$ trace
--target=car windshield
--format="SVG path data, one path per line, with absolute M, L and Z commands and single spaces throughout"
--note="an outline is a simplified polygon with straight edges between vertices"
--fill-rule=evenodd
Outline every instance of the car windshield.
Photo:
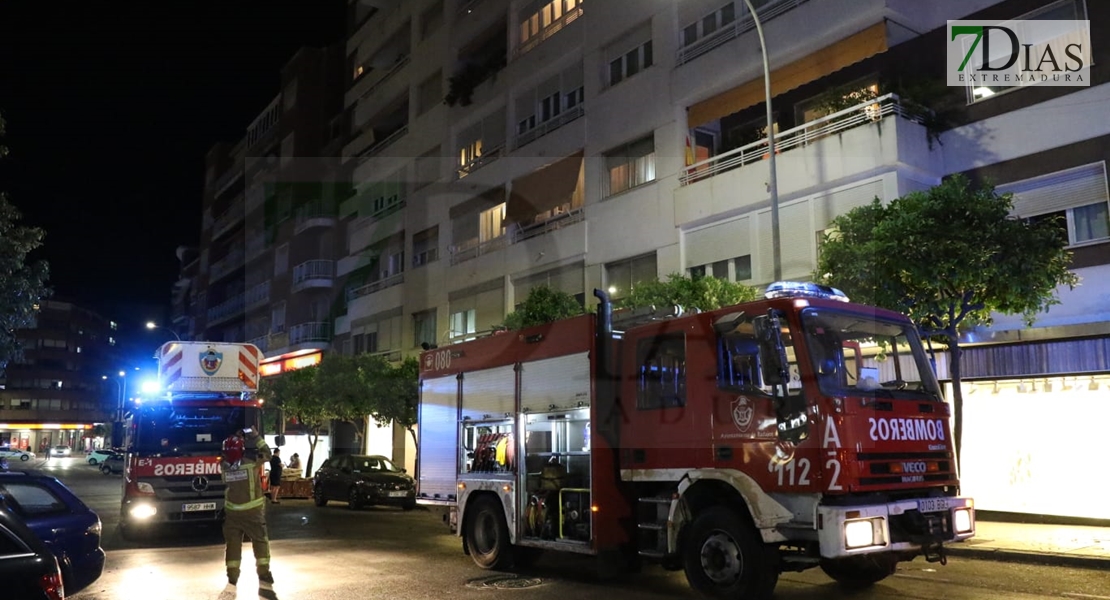
M 133 424 L 133 442 L 135 451 L 146 454 L 179 455 L 202 454 L 218 454 L 221 450 L 223 440 L 245 426 L 244 407 L 195 407 L 179 406 L 146 407 L 135 416 Z
M 917 333 L 912 324 L 826 308 L 808 308 L 801 313 L 806 342 L 821 391 L 826 395 L 841 396 L 849 394 L 877 395 L 894 398 L 942 400 L 939 388 Z
M 353 471 L 364 472 L 401 472 L 401 469 L 396 466 L 388 459 L 382 456 L 351 456 Z

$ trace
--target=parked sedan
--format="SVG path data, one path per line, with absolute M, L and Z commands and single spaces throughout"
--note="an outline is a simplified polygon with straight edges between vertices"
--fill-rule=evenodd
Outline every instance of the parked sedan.
M 387 457 L 375 455 L 342 455 L 326 460 L 314 476 L 313 496 L 316 506 L 325 506 L 329 500 L 346 501 L 350 509 L 358 509 L 366 505 L 394 505 L 408 511 L 416 507 L 414 479 L 407 475 L 405 469 L 396 466 Z
M 102 523 L 97 514 L 91 510 L 63 484 L 55 478 L 36 471 L 0 471 L 0 496 L 9 509 L 15 514 L 40 538 L 55 556 L 60 567 L 66 592 L 75 593 L 97 580 L 103 572 L 105 554 L 101 546 Z
M 33 458 L 36 458 L 36 454 L 32 451 L 4 448 L 0 450 L 0 458 L 5 458 L 9 460 L 17 460 L 25 462 Z
M 4 597 L 34 600 L 63 600 L 65 593 L 61 570 L 56 557 L 46 545 L 4 502 L 0 499 L 0 581 L 4 581 Z
M 123 453 L 114 453 L 101 462 L 100 467 L 101 472 L 106 475 L 123 473 L 124 468 L 125 458 Z
M 118 452 L 110 449 L 97 449 L 89 453 L 86 459 L 87 463 L 94 466 L 105 461 L 105 460 Z

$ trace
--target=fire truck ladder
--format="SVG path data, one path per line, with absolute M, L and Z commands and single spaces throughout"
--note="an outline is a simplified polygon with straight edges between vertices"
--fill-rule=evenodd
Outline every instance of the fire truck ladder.
M 668 543 L 667 536 L 670 508 L 672 501 L 671 497 L 643 497 L 638 499 L 639 507 L 637 523 L 639 534 L 638 554 L 642 556 L 655 559 L 661 559 L 666 556 Z

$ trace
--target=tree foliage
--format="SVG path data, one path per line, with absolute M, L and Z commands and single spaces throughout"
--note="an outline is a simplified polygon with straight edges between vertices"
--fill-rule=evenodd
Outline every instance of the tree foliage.
M 657 280 L 637 284 L 628 296 L 620 302 L 622 308 L 636 308 L 650 306 L 662 307 L 678 305 L 685 310 L 695 309 L 706 311 L 757 299 L 761 296 L 756 288 L 715 277 L 689 277 L 672 272 L 665 281 Z
M 309 454 L 306 460 L 306 473 L 312 473 L 315 448 L 322 431 L 326 430 L 332 415 L 326 405 L 320 400 L 315 388 L 317 372 L 316 365 L 284 373 L 278 376 L 263 378 L 260 386 L 259 395 L 268 403 L 281 408 L 285 419 L 294 420 L 307 429 L 310 442 Z
M 7 195 L 0 191 L 0 373 L 9 361 L 21 359 L 23 350 L 15 332 L 32 324 L 37 305 L 51 294 L 46 284 L 49 272 L 47 263 L 43 260 L 28 263 L 28 255 L 42 245 L 45 233 L 41 228 L 19 225 L 22 216 L 18 209 L 8 201 Z M 7 149 L 0 144 L 0 158 L 7 154 Z M 4 130 L 4 121 L 0 117 L 0 138 Z
M 508 314 L 503 324 L 506 328 L 516 330 L 556 321 L 584 314 L 583 308 L 573 296 L 544 285 L 533 287 L 518 309 Z
M 1068 268 L 1071 259 L 1060 225 L 1049 220 L 1023 220 L 1010 217 L 1012 196 L 996 194 L 991 186 L 975 187 L 959 174 L 926 191 L 910 193 L 884 206 L 878 199 L 833 219 L 832 232 L 826 236 L 818 263 L 818 280 L 841 289 L 854 301 L 881 306 L 909 315 L 925 337 L 936 337 L 948 343 L 954 394 L 955 441 L 958 453 L 962 435 L 962 394 L 960 389 L 959 332 L 974 326 L 991 325 L 991 313 L 1020 314 L 1031 325 L 1038 314 L 1059 303 L 1057 291 L 1062 285 L 1073 289 L 1079 280 Z

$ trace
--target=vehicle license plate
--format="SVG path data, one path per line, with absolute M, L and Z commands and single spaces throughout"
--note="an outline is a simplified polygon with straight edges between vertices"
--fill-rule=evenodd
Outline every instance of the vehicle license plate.
M 387 493 L 389 497 L 404 497 L 408 495 L 408 491 L 391 491 Z
M 949 509 L 949 503 L 947 498 L 928 498 L 926 499 L 920 499 L 917 501 L 918 505 L 918 510 L 921 512 L 934 512 L 945 511 Z
M 216 503 L 212 502 L 208 502 L 206 503 L 190 503 L 184 504 L 182 508 L 183 512 L 191 512 L 211 510 L 216 510 Z

